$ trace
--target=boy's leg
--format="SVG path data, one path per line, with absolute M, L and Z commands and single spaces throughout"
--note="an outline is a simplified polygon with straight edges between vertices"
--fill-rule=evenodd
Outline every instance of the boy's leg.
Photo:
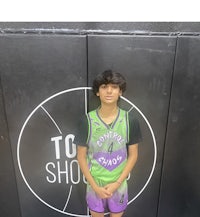
M 90 212 L 92 216 L 93 217 L 104 217 L 104 213 L 99 213 L 92 211 L 90 211 Z M 116 215 L 116 217 L 117 217 L 117 216 Z
M 122 216 L 124 212 L 127 207 L 128 203 L 128 190 L 127 181 L 124 181 L 118 189 L 113 193 L 112 197 L 108 199 L 108 207 L 110 211 L 110 217 L 120 217 Z
M 110 217 L 122 217 L 123 213 L 123 212 L 119 213 L 110 213 Z

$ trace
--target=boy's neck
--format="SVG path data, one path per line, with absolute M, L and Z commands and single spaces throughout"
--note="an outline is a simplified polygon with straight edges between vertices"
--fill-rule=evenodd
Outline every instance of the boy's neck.
M 118 105 L 116 104 L 111 105 L 109 104 L 110 105 L 101 104 L 101 106 L 99 110 L 101 116 L 106 117 L 112 116 L 117 114 L 118 112 Z

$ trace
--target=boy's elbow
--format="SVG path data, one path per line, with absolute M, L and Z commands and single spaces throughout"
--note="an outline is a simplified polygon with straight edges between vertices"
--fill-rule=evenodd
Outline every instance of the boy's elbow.
M 85 160 L 86 155 L 85 157 L 85 150 L 84 152 L 82 147 L 78 147 L 77 152 L 77 160 L 80 164 L 81 160 L 82 162 L 84 158 Z

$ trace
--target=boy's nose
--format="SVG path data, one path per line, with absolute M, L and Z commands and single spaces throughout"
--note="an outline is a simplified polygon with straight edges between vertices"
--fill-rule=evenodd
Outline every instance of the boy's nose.
M 108 86 L 107 89 L 108 94 L 109 93 L 112 92 L 112 87 Z

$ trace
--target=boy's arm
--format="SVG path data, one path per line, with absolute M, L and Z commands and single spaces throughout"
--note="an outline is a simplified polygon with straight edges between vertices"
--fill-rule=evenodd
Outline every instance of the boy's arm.
M 106 189 L 113 193 L 121 184 L 128 176 L 131 171 L 135 165 L 136 161 L 137 161 L 138 153 L 138 144 L 132 144 L 134 145 L 129 145 L 128 148 L 128 157 L 126 165 L 123 171 L 117 181 L 106 186 Z
M 78 146 L 77 159 L 80 166 L 81 170 L 84 175 L 86 179 L 89 183 L 94 190 L 97 186 L 97 185 L 90 173 L 87 162 L 86 158 L 87 156 L 87 147 L 82 146 Z
M 129 145 L 128 148 L 128 157 L 126 165 L 122 173 L 118 179 L 117 181 L 118 183 L 122 183 L 128 176 L 130 172 L 131 172 L 136 163 L 138 155 L 138 144 L 132 144 L 134 145 Z
M 80 166 L 81 170 L 85 177 L 87 181 L 91 186 L 96 193 L 102 198 L 108 198 L 112 195 L 111 194 L 108 190 L 98 186 L 92 176 L 88 167 L 87 158 L 87 147 L 82 146 L 78 146 L 78 150 L 77 159 Z

